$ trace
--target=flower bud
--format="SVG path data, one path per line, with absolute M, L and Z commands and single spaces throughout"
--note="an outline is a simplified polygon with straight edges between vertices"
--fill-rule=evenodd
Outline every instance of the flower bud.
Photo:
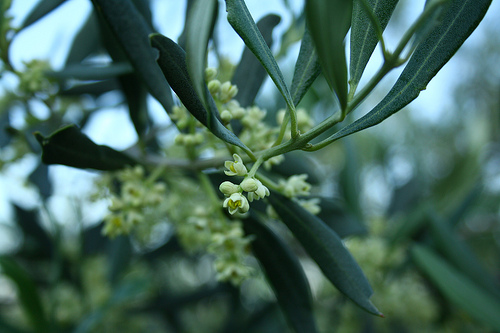
M 226 110 L 223 110 L 220 115 L 223 122 L 226 123 L 230 122 L 233 117 L 230 111 Z
M 224 195 L 229 196 L 240 191 L 240 190 L 239 186 L 228 181 L 224 181 L 224 182 L 220 184 L 219 189 Z
M 240 185 L 243 190 L 247 192 L 253 192 L 257 190 L 258 188 L 258 182 L 256 179 L 252 178 L 245 178 L 241 183 Z
M 228 81 L 223 83 L 220 87 L 220 100 L 223 104 L 228 102 L 237 94 L 238 90 L 237 86 L 233 85 L 229 82 Z
M 212 96 L 214 96 L 218 93 L 219 93 L 221 88 L 221 84 L 219 80 L 211 80 L 207 85 L 210 92 Z
M 212 67 L 207 67 L 205 70 L 205 78 L 206 82 L 210 82 L 210 81 L 214 80 L 217 75 L 217 69 Z

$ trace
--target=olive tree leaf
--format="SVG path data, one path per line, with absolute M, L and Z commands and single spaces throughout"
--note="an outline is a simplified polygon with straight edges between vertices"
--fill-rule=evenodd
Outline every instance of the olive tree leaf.
M 187 20 L 186 35 L 186 64 L 189 76 L 191 80 L 193 88 L 200 99 L 206 110 L 210 110 L 210 104 L 208 101 L 209 92 L 206 88 L 204 72 L 205 73 L 207 54 L 208 42 L 213 32 L 217 16 L 218 5 L 217 0 L 205 0 L 195 2 L 189 12 Z M 207 112 L 208 117 L 212 117 L 212 112 Z
M 379 41 L 375 28 L 369 17 L 367 12 L 362 3 L 364 0 L 354 0 L 353 4 L 352 21 L 352 25 L 350 37 L 350 73 L 349 84 L 355 89 L 359 82 L 363 72 L 375 48 Z M 399 0 L 366 0 L 373 13 L 378 19 L 382 32 L 387 25 Z
M 97 145 L 84 134 L 74 125 L 69 125 L 55 132 L 48 137 L 45 137 L 40 133 L 36 131 L 35 136 L 42 148 L 42 162 L 49 164 L 60 164 L 83 169 L 87 168 L 99 170 L 118 170 L 128 166 L 136 165 L 137 161 L 128 156 L 105 145 Z
M 171 87 L 191 114 L 215 135 L 222 140 L 247 150 L 248 149 L 239 139 L 236 135 L 221 124 L 215 105 L 206 110 L 196 92 L 191 81 L 186 64 L 186 55 L 184 51 L 180 46 L 170 39 L 160 34 L 152 34 L 150 37 L 151 45 L 159 50 L 159 54 L 158 63 L 164 75 Z M 208 103 L 215 104 L 210 94 L 207 94 Z
M 294 104 L 298 105 L 315 80 L 321 72 L 321 67 L 319 63 L 318 56 L 316 51 L 308 29 L 306 27 L 302 40 L 298 57 L 296 63 L 293 77 L 290 91 Z
M 271 230 L 265 225 L 259 221 L 255 214 L 251 214 L 250 218 L 244 220 L 243 226 L 246 233 L 255 237 L 251 244 L 253 253 L 259 261 L 265 272 L 267 278 L 273 289 L 279 304 L 290 324 L 296 332 L 317 332 L 317 330 L 312 309 L 312 297 L 309 284 L 307 278 L 297 257 L 281 239 Z
M 25 28 L 36 22 L 51 12 L 64 2 L 67 0 L 40 0 L 36 5 L 30 12 L 21 25 L 21 29 Z
M 3 275 L 10 279 L 15 284 L 20 305 L 28 319 L 35 332 L 50 332 L 50 326 L 45 314 L 44 308 L 42 304 L 41 299 L 34 281 L 30 275 L 14 260 L 8 257 L 2 256 L 0 259 L 0 267 Z
M 465 242 L 459 240 L 454 233 L 452 228 L 448 224 L 434 216 L 430 218 L 430 223 L 429 223 L 431 234 L 439 251 L 444 254 L 447 259 L 466 276 L 493 295 L 500 296 L 500 289 L 498 284 L 483 267 L 478 259 L 467 245 Z
M 79 63 L 91 54 L 97 52 L 102 46 L 102 42 L 100 37 L 98 17 L 94 9 L 73 39 L 66 58 L 65 65 Z
M 122 62 L 120 63 L 114 63 L 103 66 L 98 66 L 78 64 L 74 64 L 68 65 L 60 71 L 52 71 L 46 72 L 46 76 L 61 80 L 73 79 L 82 80 L 103 80 L 116 77 L 122 75 L 132 73 L 134 68 L 127 62 Z
M 351 24 L 352 6 L 352 0 L 308 0 L 306 3 L 306 11 L 307 23 L 317 51 L 323 74 L 338 98 L 342 110 L 345 110 L 347 105 L 348 91 L 347 85 L 348 81 L 347 76 L 347 69 L 344 40 Z
M 148 37 L 151 32 L 151 28 L 130 0 L 92 0 L 98 14 L 101 15 L 119 42 L 136 72 L 142 79 L 150 92 L 160 103 L 167 111 L 172 107 L 173 102 L 169 86 L 156 61 L 157 54 L 150 45 Z
M 236 97 L 241 106 L 245 107 L 250 106 L 253 102 L 266 77 L 266 71 L 262 65 L 249 48 L 245 48 L 238 65 L 235 71 L 231 82 L 238 87 L 238 93 Z M 273 42 L 272 34 L 273 30 L 281 20 L 280 16 L 269 14 L 257 22 L 257 27 L 261 33 L 268 47 L 271 47 Z
M 338 139 L 378 124 L 401 109 L 415 99 L 437 73 L 449 60 L 475 29 L 484 16 L 492 0 L 452 0 L 448 6 L 439 25 L 419 44 L 402 73 L 390 91 L 376 107 L 363 117 L 341 129 L 331 137 L 332 141 Z
M 273 191 L 268 199 L 280 218 L 288 227 L 309 255 L 318 265 L 325 275 L 337 288 L 341 292 L 359 306 L 366 311 L 376 315 L 382 315 L 369 299 L 373 293 L 372 289 L 363 272 L 352 256 L 345 247 L 339 236 L 329 227 L 317 217 L 313 215 L 296 203 L 278 193 Z
M 289 109 L 294 109 L 293 101 L 280 69 L 272 53 L 249 12 L 244 1 L 242 0 L 226 0 L 226 9 L 228 13 L 227 19 L 230 24 L 242 39 L 246 45 L 254 54 L 266 70 L 269 75 L 284 98 Z
M 496 331 L 500 331 L 500 301 L 484 290 L 479 287 L 429 248 L 421 245 L 414 245 L 410 252 L 415 263 L 430 279 L 447 299 L 451 302 L 460 307 L 472 316 L 484 324 L 489 326 Z

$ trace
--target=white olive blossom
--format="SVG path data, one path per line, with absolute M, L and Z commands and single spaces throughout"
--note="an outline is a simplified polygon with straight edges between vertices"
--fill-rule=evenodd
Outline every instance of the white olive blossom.
M 231 82 L 227 81 L 229 82 L 224 82 L 220 87 L 220 89 L 219 98 L 222 103 L 226 103 L 230 101 L 237 93 L 238 89 L 236 85 L 232 85 Z
M 257 200 L 258 200 L 265 197 L 270 195 L 270 192 L 268 188 L 262 184 L 259 180 L 255 179 L 255 181 L 257 184 L 257 188 L 255 191 L 251 192 L 248 193 L 248 199 L 251 203 L 254 199 Z
M 249 204 L 247 198 L 240 193 L 233 193 L 230 197 L 225 199 L 223 206 L 224 208 L 228 208 L 229 213 L 232 215 L 236 212 L 245 213 L 249 210 Z
M 228 170 L 224 171 L 226 175 L 231 176 L 244 176 L 248 173 L 247 169 L 243 163 L 243 161 L 241 157 L 237 154 L 233 154 L 233 157 L 234 161 L 226 161 L 224 165 Z
M 288 197 L 292 197 L 304 195 L 309 195 L 309 193 L 311 186 L 306 180 L 308 176 L 307 174 L 303 174 L 299 175 L 294 175 L 288 178 L 287 182 L 282 180 L 280 182 L 280 186 L 284 194 Z
M 321 207 L 319 206 L 320 202 L 320 199 L 318 198 L 311 198 L 313 199 L 303 200 L 298 200 L 299 205 L 312 214 L 315 215 L 319 214 L 321 211 Z

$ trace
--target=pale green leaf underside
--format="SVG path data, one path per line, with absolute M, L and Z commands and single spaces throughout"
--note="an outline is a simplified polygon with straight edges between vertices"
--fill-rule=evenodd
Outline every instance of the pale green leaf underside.
M 186 38 L 186 63 L 189 75 L 192 81 L 193 87 L 207 110 L 209 110 L 204 75 L 206 64 L 206 59 L 208 42 L 213 30 L 216 17 L 217 9 L 217 0 L 205 0 L 203 1 L 195 1 L 189 13 L 187 25 Z

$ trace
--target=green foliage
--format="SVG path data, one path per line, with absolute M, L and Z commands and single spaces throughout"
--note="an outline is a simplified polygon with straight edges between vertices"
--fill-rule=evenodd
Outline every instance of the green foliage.
M 384 33 L 402 2 L 370 0 L 336 1 L 308 0 L 298 15 L 290 8 L 281 15 L 294 16 L 285 33 L 280 28 L 281 17 L 270 13 L 256 23 L 244 0 L 225 0 L 226 16 L 216 0 L 187 1 L 183 32 L 178 39 L 171 37 L 172 31 L 158 31 L 153 22 L 164 13 L 156 13 L 154 2 L 137 0 L 92 0 L 92 12 L 73 39 L 63 68 L 55 72 L 46 61 L 32 60 L 19 69 L 9 57 L 11 45 L 19 33 L 56 10 L 63 1 L 42 0 L 30 12 L 19 28 L 11 26 L 10 1 L 2 1 L 1 48 L 2 76 L 16 77 L 16 87 L 3 86 L 0 113 L 0 167 L 9 168 L 31 152 L 42 156 L 27 181 L 38 188 L 41 203 L 33 210 L 15 204 L 13 224 L 22 236 L 18 248 L 0 258 L 1 274 L 13 282 L 17 293 L 6 314 L 0 313 L 0 330 L 15 332 L 200 332 L 271 332 L 291 330 L 296 332 L 347 331 L 442 331 L 450 327 L 499 329 L 500 287 L 492 276 L 500 267 L 487 267 L 484 262 L 498 262 L 491 230 L 484 232 L 490 241 L 474 245 L 474 221 L 466 215 L 479 216 L 483 211 L 499 213 L 497 205 L 485 206 L 499 198 L 477 185 L 487 177 L 477 150 L 488 142 L 470 135 L 471 147 L 459 149 L 457 127 L 424 128 L 415 140 L 397 123 L 386 128 L 388 138 L 369 130 L 337 143 L 339 139 L 381 123 L 415 99 L 480 24 L 492 1 L 430 0 L 390 52 Z M 99 171 L 91 198 L 108 206 L 97 225 L 87 225 L 81 215 L 61 225 L 50 201 L 55 194 L 47 164 Z M 137 143 L 122 152 L 97 143 L 79 129 L 88 129 L 90 119 L 109 106 L 125 106 L 137 134 Z M 375 169 L 395 180 L 398 176 L 390 162 L 400 147 L 416 162 L 402 187 L 393 180 L 391 202 L 378 214 L 370 213 L 370 203 L 364 192 Z M 371 95 L 390 71 L 404 65 L 399 77 L 366 115 L 338 129 L 339 124 Z M 231 64 L 219 48 L 218 21 L 226 20 L 245 48 L 238 64 Z M 419 154 L 451 159 L 455 168 L 446 172 L 428 172 Z M 268 75 L 279 93 L 263 110 L 258 96 Z M 171 119 L 165 130 L 152 120 L 149 93 Z M 384 56 L 380 68 L 361 85 L 362 79 L 378 44 Z M 293 73 L 287 73 L 279 60 L 300 40 Z M 101 96 L 113 90 L 122 94 L 110 104 Z M 32 109 L 42 104 L 49 114 L 41 118 Z M 350 43 L 349 69 L 346 56 L 346 43 Z M 335 107 L 323 111 L 333 96 Z M 391 298 L 405 294 L 405 304 Z M 11 119 L 22 114 L 22 126 Z M 483 128 L 494 123 L 482 118 Z M 111 61 L 99 60 L 105 52 Z M 332 91 L 318 79 L 322 76 Z M 290 86 L 284 77 L 292 77 Z

